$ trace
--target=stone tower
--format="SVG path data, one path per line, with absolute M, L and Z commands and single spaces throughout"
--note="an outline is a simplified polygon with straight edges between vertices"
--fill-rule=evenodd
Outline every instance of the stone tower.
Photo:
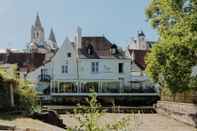
M 53 29 L 51 27 L 50 35 L 49 33 L 48 43 L 51 47 L 53 49 L 58 49 L 58 47 L 55 35 Z
M 147 49 L 146 45 L 145 36 L 144 32 L 142 31 L 138 31 L 138 35 L 137 44 L 137 48 L 140 49 Z
M 132 37 L 129 41 L 128 47 L 129 49 L 142 50 L 148 50 L 149 49 L 149 45 L 147 40 L 146 39 L 145 35 L 143 31 L 138 31 L 138 35 L 136 40 L 133 38 Z
M 45 39 L 44 36 L 45 35 L 44 32 L 44 28 L 42 26 L 39 15 L 37 12 L 36 20 L 34 25 L 32 25 L 31 34 L 31 42 L 35 42 L 36 43 L 40 46 L 43 46 L 44 44 Z

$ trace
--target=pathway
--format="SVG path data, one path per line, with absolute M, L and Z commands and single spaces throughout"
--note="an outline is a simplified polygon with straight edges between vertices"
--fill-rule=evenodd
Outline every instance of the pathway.
M 175 120 L 158 114 L 140 114 L 137 118 L 135 124 L 134 123 L 132 119 L 129 125 L 132 126 L 128 129 L 126 130 L 130 131 L 132 130 L 134 126 L 132 125 L 139 125 L 135 131 L 197 131 L 194 127 L 188 125 Z M 115 121 L 120 120 L 120 118 L 122 118 L 126 116 L 128 116 L 128 114 L 122 114 L 106 113 L 99 121 L 99 125 L 101 126 L 104 124 L 108 123 L 112 123 Z M 65 124 L 69 127 L 75 127 L 73 126 L 80 124 L 70 115 L 61 115 L 61 117 L 64 121 Z

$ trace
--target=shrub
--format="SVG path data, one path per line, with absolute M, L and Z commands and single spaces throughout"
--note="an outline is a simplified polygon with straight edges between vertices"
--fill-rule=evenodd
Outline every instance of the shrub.
M 127 129 L 126 129 L 129 124 L 129 122 L 131 119 L 131 117 L 130 116 L 126 117 L 123 118 L 116 122 L 117 123 L 111 124 L 107 124 L 103 127 L 102 128 L 99 124 L 98 126 L 97 120 L 102 116 L 103 116 L 104 112 L 102 109 L 102 106 L 97 102 L 96 95 L 94 94 L 92 95 L 91 95 L 89 99 L 87 99 L 88 106 L 84 106 L 78 105 L 78 107 L 74 109 L 74 115 L 73 117 L 77 119 L 79 121 L 80 125 L 75 127 L 76 128 L 69 128 L 68 131 L 82 131 L 80 130 L 89 131 L 99 131 L 116 130 L 127 130 Z M 133 129 L 129 129 L 128 130 L 132 130 Z
M 27 81 L 20 80 L 20 81 L 15 93 L 15 101 L 17 108 L 21 110 L 27 112 L 25 113 L 30 113 L 38 109 L 39 108 L 38 103 L 36 91 L 34 89 L 31 85 L 31 83 Z

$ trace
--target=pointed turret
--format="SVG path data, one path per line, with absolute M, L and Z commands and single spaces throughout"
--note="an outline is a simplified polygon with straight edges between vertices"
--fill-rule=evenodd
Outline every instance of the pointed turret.
M 43 45 L 45 39 L 44 36 L 44 28 L 42 26 L 39 15 L 37 12 L 35 24 L 36 25 L 32 25 L 31 32 L 31 42 L 34 42 L 38 45 Z
M 50 40 L 55 43 L 56 43 L 56 39 L 52 28 L 51 29 L 49 37 L 49 41 Z
M 36 27 L 42 27 L 41 21 L 39 15 L 39 13 L 37 13 L 35 24 Z

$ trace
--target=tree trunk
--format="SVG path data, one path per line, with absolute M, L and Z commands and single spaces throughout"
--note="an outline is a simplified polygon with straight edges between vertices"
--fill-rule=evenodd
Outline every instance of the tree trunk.
M 11 107 L 14 107 L 15 106 L 14 99 L 14 95 L 13 84 L 11 82 L 10 87 L 10 99 Z

